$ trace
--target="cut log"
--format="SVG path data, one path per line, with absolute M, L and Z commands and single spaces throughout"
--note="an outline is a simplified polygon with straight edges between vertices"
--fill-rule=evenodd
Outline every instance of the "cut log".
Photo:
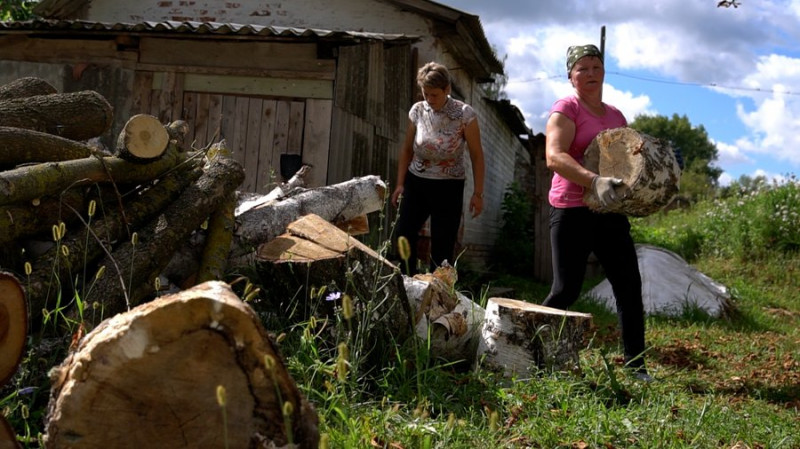
M 208 229 L 206 241 L 201 260 L 201 264 L 197 278 L 197 283 L 213 280 L 222 280 L 228 265 L 228 257 L 233 238 L 235 202 L 235 192 L 231 191 L 222 201 L 220 207 L 214 211 L 208 221 Z
M 14 99 L 42 95 L 47 95 L 57 93 L 57 89 L 45 80 L 35 77 L 22 77 L 0 86 L 0 101 L 4 101 Z
M 278 447 L 317 448 L 319 440 L 318 417 L 311 404 L 305 399 L 286 369 L 281 355 L 254 311 L 234 294 L 228 285 L 221 282 L 208 282 L 176 294 L 162 297 L 105 321 L 81 340 L 76 348 L 52 374 L 53 383 L 46 421 L 45 446 L 53 449 L 79 447 L 87 449 L 194 448 L 229 447 L 233 448 Z
M 170 139 L 169 133 L 156 117 L 145 114 L 136 114 L 128 120 L 118 135 L 115 154 L 121 158 L 129 161 L 146 163 L 161 157 L 167 149 Z
M 588 314 L 561 310 L 512 299 L 493 297 L 488 302 L 476 359 L 482 368 L 501 373 L 506 377 L 519 376 L 530 376 L 543 369 L 562 370 L 572 370 L 579 365 L 579 350 L 586 347 L 585 337 L 591 325 L 592 316 Z
M 270 241 L 285 231 L 289 223 L 306 214 L 312 213 L 329 222 L 345 221 L 380 209 L 384 202 L 386 191 L 385 183 L 377 176 L 371 175 L 354 179 L 334 185 L 321 187 L 305 191 L 279 202 L 265 204 L 260 207 L 252 208 L 237 216 L 237 224 L 232 251 L 234 257 L 251 253 L 261 243 Z
M 353 319 L 364 324 L 360 327 L 370 334 L 359 336 L 377 348 L 403 341 L 411 335 L 412 319 L 410 307 L 399 268 L 362 243 L 317 215 L 310 214 L 300 218 L 289 225 L 286 233 L 259 247 L 257 255 L 259 259 L 258 272 L 271 281 L 265 287 L 267 297 L 272 299 L 274 307 L 287 307 L 293 297 L 302 303 L 296 310 L 318 311 L 318 318 L 336 318 L 334 309 L 341 306 L 342 296 L 347 295 L 352 299 L 353 310 L 361 311 Z M 332 296 L 330 301 L 312 294 L 312 290 L 319 291 L 323 288 Z M 297 317 L 301 320 L 311 317 Z M 339 341 L 331 341 L 334 346 Z
M 0 172 L 0 205 L 29 201 L 46 196 L 57 195 L 68 188 L 100 182 L 133 183 L 147 183 L 197 154 L 169 151 L 164 157 L 149 164 L 135 164 L 114 156 L 102 157 L 91 157 L 61 162 L 53 162 L 21 167 L 11 170 Z
M 416 336 L 430 346 L 431 355 L 441 360 L 469 365 L 474 363 L 478 341 L 485 313 L 484 309 L 455 289 L 455 276 L 450 275 L 450 271 L 455 275 L 455 268 L 448 266 L 436 268 L 433 274 L 419 274 L 412 277 L 404 277 L 404 284 L 414 315 Z
M 18 280 L 11 273 L 0 272 L 0 386 L 4 385 L 15 373 L 23 355 L 26 345 L 28 318 L 26 298 L 22 287 Z
M 274 198 L 264 198 L 273 193 L 265 195 L 256 195 L 238 192 L 237 209 L 245 211 L 236 215 L 236 225 L 228 261 L 229 265 L 251 264 L 256 248 L 285 232 L 287 225 L 300 217 L 297 213 L 333 216 L 333 223 L 352 235 L 357 235 L 361 228 L 356 228 L 354 223 L 347 223 L 350 219 L 362 220 L 364 215 L 380 210 L 382 203 L 379 199 L 385 186 L 377 176 L 368 176 L 325 187 L 308 190 L 300 188 L 288 190 L 290 197 L 285 199 L 279 195 Z M 205 235 L 198 233 L 173 255 L 173 259 L 163 274 L 176 285 L 185 285 L 192 282 L 199 269 L 199 263 L 205 243 Z M 358 195 L 359 190 L 364 190 L 369 199 L 357 206 L 340 200 L 344 197 Z M 342 208 L 338 217 L 330 210 L 331 204 Z M 326 203 L 325 199 L 330 199 L 330 204 Z M 258 207 L 249 207 L 256 203 Z M 288 200 L 288 205 L 281 205 Z M 363 213 L 358 215 L 359 209 Z
M 55 297 L 60 291 L 65 299 L 73 296 L 68 292 L 61 292 L 53 275 L 53 267 L 58 266 L 61 270 L 58 275 L 62 279 L 72 279 L 78 267 L 89 276 L 93 277 L 98 268 L 97 261 L 106 254 L 108 242 L 127 241 L 131 240 L 131 228 L 138 229 L 175 201 L 187 187 L 201 176 L 203 170 L 199 167 L 193 170 L 191 165 L 187 165 L 185 170 L 175 170 L 159 178 L 154 184 L 126 203 L 124 210 L 109 207 L 104 216 L 96 216 L 90 225 L 90 230 L 72 231 L 69 227 L 61 244 L 70 248 L 69 256 L 64 256 L 59 247 L 54 246 L 44 255 L 31 262 L 33 270 L 27 282 L 27 292 L 34 324 L 38 323 L 42 309 L 50 310 L 55 304 Z M 112 264 L 106 267 L 106 276 L 117 276 L 117 271 Z M 202 163 L 200 159 L 191 162 Z
M 93 151 L 91 147 L 83 143 L 46 133 L 19 128 L 0 126 L 0 165 L 7 166 L 13 166 L 26 163 L 34 163 L 58 161 L 65 161 L 75 159 L 85 158 L 91 155 Z
M 584 155 L 584 166 L 589 170 L 604 176 L 622 179 L 624 184 L 615 189 L 618 196 L 623 199 L 617 207 L 603 207 L 592 189 L 585 189 L 584 202 L 593 210 L 604 212 L 615 212 L 638 217 L 650 215 L 666 206 L 678 192 L 681 172 L 672 148 L 667 142 L 639 132 L 631 128 L 625 127 L 602 131 L 588 146 Z
M 281 184 L 265 195 L 241 193 L 238 200 L 239 201 L 234 214 L 238 216 L 252 209 L 264 206 L 273 203 L 290 194 L 306 186 L 306 181 L 305 176 L 311 168 L 305 164 L 285 183 Z
M 64 212 L 69 208 L 84 211 L 84 201 L 83 192 L 70 190 L 57 197 L 49 197 L 43 198 L 33 204 L 27 205 L 14 204 L 0 207 L 0 227 L 3 231 L 0 235 L 0 244 L 6 244 L 22 238 L 50 232 L 53 225 L 63 221 L 68 225 L 75 222 L 73 215 Z
M 109 255 L 99 262 L 99 266 L 106 266 L 110 269 L 119 260 L 120 276 L 106 276 L 98 280 L 93 288 L 97 299 L 103 305 L 106 316 L 116 314 L 140 303 L 154 292 L 156 279 L 168 264 L 174 253 L 203 223 L 241 183 L 244 179 L 244 170 L 236 160 L 228 157 L 215 157 L 205 169 L 203 175 L 193 184 L 186 188 L 174 202 L 155 218 L 137 230 L 138 241 L 135 245 L 130 241 L 123 242 Z
M 67 93 L 58 93 L 13 99 L 0 102 L 0 126 L 8 126 L 29 129 L 52 134 L 66 138 L 81 141 L 90 139 L 101 135 L 110 129 L 113 119 L 113 108 L 103 96 L 96 92 L 86 91 Z
M 21 446 L 17 440 L 15 433 L 13 429 L 5 418 L 1 413 L 0 416 L 0 449 L 21 449 Z

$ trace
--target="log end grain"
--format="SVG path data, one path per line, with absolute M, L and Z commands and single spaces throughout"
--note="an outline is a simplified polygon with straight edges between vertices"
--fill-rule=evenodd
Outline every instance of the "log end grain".
M 26 345 L 27 329 L 27 304 L 24 292 L 20 283 L 13 275 L 0 271 L 0 386 L 4 385 L 15 373 L 20 362 Z
M 622 200 L 617 206 L 604 207 L 591 189 L 584 191 L 584 201 L 590 209 L 600 212 L 612 212 L 641 217 L 657 212 L 667 205 L 678 194 L 681 172 L 670 143 L 626 127 L 605 130 L 599 133 L 586 149 L 584 156 L 584 167 L 600 175 L 622 179 L 623 184 L 614 190 Z

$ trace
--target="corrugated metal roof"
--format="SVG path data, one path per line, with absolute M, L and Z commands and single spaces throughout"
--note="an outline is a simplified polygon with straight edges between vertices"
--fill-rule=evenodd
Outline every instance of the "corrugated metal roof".
M 290 27 L 247 25 L 231 23 L 205 22 L 178 22 L 174 21 L 131 23 L 115 23 L 95 22 L 79 20 L 54 20 L 37 19 L 26 21 L 0 22 L 0 32 L 8 31 L 72 32 L 106 32 L 117 33 L 121 32 L 142 34 L 151 33 L 177 33 L 225 36 L 248 36 L 270 38 L 302 38 L 314 40 L 348 41 L 371 40 L 387 41 L 401 43 L 419 40 L 419 36 L 351 31 L 336 31 L 317 29 L 306 29 Z

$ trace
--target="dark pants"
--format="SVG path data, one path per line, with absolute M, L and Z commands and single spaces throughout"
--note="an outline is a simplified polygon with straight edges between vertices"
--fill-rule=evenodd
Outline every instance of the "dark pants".
M 397 227 L 397 237 L 404 236 L 409 240 L 411 253 L 409 260 L 400 262 L 404 274 L 411 276 L 416 274 L 417 258 L 417 245 L 419 232 L 426 220 L 430 217 L 431 243 L 431 257 L 430 266 L 431 272 L 445 260 L 454 265 L 454 250 L 463 208 L 464 180 L 437 180 L 421 178 L 408 172 L 405 179 L 403 196 L 400 203 Z
M 580 296 L 588 257 L 593 251 L 602 266 L 613 290 L 622 338 L 626 363 L 632 368 L 643 367 L 643 353 L 645 349 L 645 328 L 642 295 L 642 283 L 634 243 L 630 234 L 630 224 L 624 215 L 595 213 L 585 207 L 571 208 L 550 208 L 550 227 L 554 278 L 551 290 L 543 305 L 564 310 L 571 306 Z

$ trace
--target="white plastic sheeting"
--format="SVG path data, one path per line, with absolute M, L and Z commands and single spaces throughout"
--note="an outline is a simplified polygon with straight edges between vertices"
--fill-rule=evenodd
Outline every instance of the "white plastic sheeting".
M 642 280 L 642 291 L 645 314 L 680 315 L 687 309 L 697 307 L 713 317 L 721 317 L 729 306 L 730 294 L 728 289 L 691 266 L 678 255 L 665 249 L 649 245 L 637 244 L 636 249 Z M 587 293 L 600 303 L 606 305 L 612 312 L 617 310 L 610 282 L 606 279 Z

